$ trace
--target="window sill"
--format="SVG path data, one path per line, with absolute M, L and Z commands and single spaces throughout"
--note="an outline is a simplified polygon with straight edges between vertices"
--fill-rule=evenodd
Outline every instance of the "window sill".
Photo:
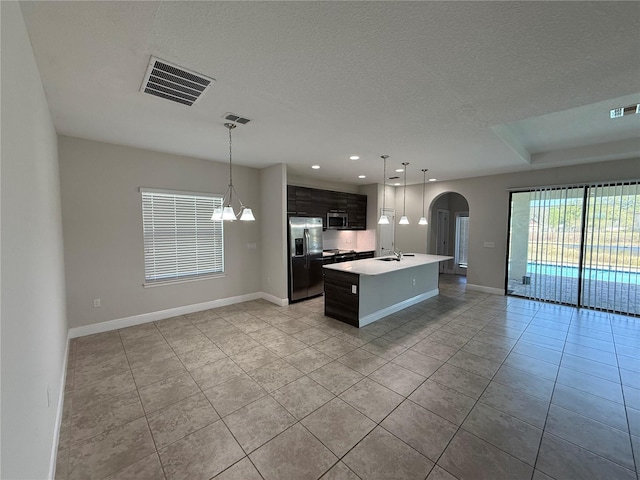
M 204 280 L 208 280 L 225 277 L 224 272 L 219 274 L 201 275 L 201 276 L 185 278 L 174 279 L 158 281 L 148 282 L 143 283 L 143 288 L 150 288 L 171 285 L 187 283 L 196 282 Z

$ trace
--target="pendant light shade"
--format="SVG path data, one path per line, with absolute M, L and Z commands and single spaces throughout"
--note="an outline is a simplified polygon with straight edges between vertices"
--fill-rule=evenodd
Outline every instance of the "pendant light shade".
M 215 208 L 211 218 L 212 221 L 234 221 L 239 218 L 242 221 L 256 221 L 251 209 L 243 204 L 238 195 L 233 185 L 232 176 L 232 138 L 231 131 L 237 126 L 232 123 L 225 123 L 224 126 L 229 130 L 229 182 L 227 190 L 223 198 L 222 204 L 225 206 L 222 208 Z M 232 205 L 234 193 L 240 206 L 240 211 L 236 214 Z
M 403 202 L 403 214 L 399 222 L 400 225 L 407 225 L 410 223 L 408 218 L 406 215 L 406 182 L 407 168 L 408 162 L 403 162 L 402 164 L 404 167 L 404 181 Z
M 389 155 L 382 155 L 381 157 L 383 160 L 383 203 L 382 212 L 378 222 L 379 225 L 388 225 L 390 222 L 388 217 L 385 213 L 386 199 L 386 161 Z
M 222 221 L 235 221 L 236 217 L 235 213 L 230 205 L 223 207 L 222 217 Z
M 252 212 L 252 208 L 245 207 L 242 211 L 240 218 L 241 221 L 255 221 L 255 218 Z
M 422 169 L 423 175 L 423 182 L 422 203 L 422 216 L 417 224 L 422 225 L 428 225 L 428 222 L 425 216 L 424 210 L 425 198 L 426 173 L 429 169 Z

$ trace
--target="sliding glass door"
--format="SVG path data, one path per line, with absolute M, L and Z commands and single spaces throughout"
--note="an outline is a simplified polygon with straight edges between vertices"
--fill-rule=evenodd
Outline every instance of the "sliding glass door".
M 508 262 L 506 289 L 508 294 L 540 300 L 640 315 L 639 277 L 640 265 L 640 189 L 637 182 L 621 184 L 608 184 L 574 187 L 557 187 L 539 188 L 511 194 Z

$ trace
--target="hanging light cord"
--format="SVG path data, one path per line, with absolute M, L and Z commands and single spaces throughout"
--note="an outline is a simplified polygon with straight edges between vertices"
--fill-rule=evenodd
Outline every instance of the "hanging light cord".
M 423 202 L 422 209 L 422 217 L 424 218 L 425 198 L 425 189 L 426 175 L 426 171 L 429 169 L 422 169 L 423 173 L 423 187 L 422 204 Z
M 231 132 L 235 125 L 230 123 L 224 124 L 228 128 L 229 134 L 229 191 L 229 204 L 231 207 L 232 203 L 233 186 L 232 177 L 232 136 Z
M 383 161 L 383 210 L 382 215 L 385 215 L 386 192 L 386 161 L 388 157 L 388 155 L 382 155 Z
M 406 214 L 406 173 L 408 162 L 403 162 L 404 170 L 404 182 L 403 201 L 403 216 L 407 215 Z

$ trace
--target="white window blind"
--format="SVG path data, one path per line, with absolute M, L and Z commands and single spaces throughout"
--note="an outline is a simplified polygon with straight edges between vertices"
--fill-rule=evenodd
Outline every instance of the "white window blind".
M 222 197 L 198 193 L 167 191 L 141 188 L 142 200 L 145 270 L 145 282 L 149 284 L 177 280 L 187 280 L 224 273 L 223 221 L 211 221 L 212 209 L 222 206 Z
M 468 251 L 469 219 L 468 214 L 462 214 L 457 217 L 456 242 L 456 260 L 458 267 L 467 268 L 468 259 Z

